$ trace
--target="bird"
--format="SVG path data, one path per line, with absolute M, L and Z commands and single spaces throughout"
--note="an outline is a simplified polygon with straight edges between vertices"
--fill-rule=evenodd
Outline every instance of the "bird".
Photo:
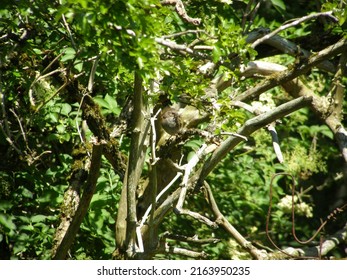
M 181 130 L 183 125 L 181 117 L 176 109 L 170 107 L 166 107 L 162 112 L 160 118 L 160 122 L 162 127 L 168 134 L 173 135 L 178 134 Z

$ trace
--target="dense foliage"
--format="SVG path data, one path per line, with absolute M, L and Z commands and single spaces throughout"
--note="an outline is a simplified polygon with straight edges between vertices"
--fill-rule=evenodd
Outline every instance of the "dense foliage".
M 345 258 L 347 246 L 346 211 L 347 189 L 346 123 L 344 119 L 347 51 L 346 34 L 347 15 L 344 1 L 221 0 L 189 1 L 130 0 L 102 0 L 8 1 L 0 2 L 0 259 L 45 259 L 58 258 L 81 259 L 141 258 L 172 259 L 200 258 L 219 259 L 257 258 L 223 223 L 210 225 L 190 214 L 175 208 L 182 185 L 182 177 L 160 198 L 147 221 L 154 230 L 143 228 L 144 251 L 135 228 L 131 228 L 131 183 L 136 185 L 136 215 L 139 222 L 153 201 L 153 190 L 159 193 L 174 177 L 178 170 L 165 160 L 169 158 L 176 164 L 190 163 L 205 142 L 212 150 L 201 157 L 189 176 L 184 207 L 213 221 L 217 218 L 211 207 L 211 198 L 207 193 L 211 189 L 220 211 L 231 225 L 263 255 L 289 247 L 314 248 L 338 232 L 344 238 L 326 253 L 318 253 L 314 257 Z M 153 133 L 150 122 L 161 107 L 183 103 L 189 118 L 197 121 L 183 133 L 169 137 L 156 127 L 158 140 L 156 151 L 151 148 Z M 267 41 L 252 45 L 258 39 L 286 24 L 293 24 L 272 37 L 283 40 L 280 47 Z M 81 219 L 65 250 L 60 247 L 66 229 L 73 224 L 77 212 Z M 299 244 L 292 233 L 291 213 L 295 211 L 295 234 L 301 240 L 308 240 L 328 217 L 328 221 L 316 237 L 309 244 Z M 308 95 L 309 99 L 282 114 L 272 113 L 281 105 Z M 275 125 L 284 161 L 275 153 L 268 125 Z M 281 66 L 282 71 L 251 69 L 255 60 Z M 256 128 L 247 135 L 249 121 L 269 113 L 269 122 L 256 123 Z M 321 50 L 340 42 L 343 46 L 335 52 L 327 48 L 327 54 L 320 61 Z M 121 221 L 125 210 L 126 238 L 120 235 Z M 92 191 L 92 195 L 85 208 L 80 201 Z M 96 146 L 102 146 L 102 156 L 98 166 L 97 155 Z M 268 82 L 271 86 L 257 93 L 258 86 Z M 219 158 L 217 152 L 227 145 L 224 155 Z M 302 18 L 314 13 L 323 13 L 306 19 Z M 228 145 L 229 141 L 239 141 L 239 145 Z M 165 201 L 174 203 L 165 209 Z M 254 88 L 256 93 L 243 96 Z M 155 151 L 161 160 L 156 164 Z M 135 243 L 136 251 L 128 251 Z M 214 156 L 219 164 L 212 165 Z M 293 20 L 304 19 L 296 24 Z

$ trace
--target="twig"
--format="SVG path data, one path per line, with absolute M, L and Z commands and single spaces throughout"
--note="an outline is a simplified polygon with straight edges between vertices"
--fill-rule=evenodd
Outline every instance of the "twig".
M 94 85 L 94 81 L 96 70 L 100 56 L 99 54 L 94 61 L 93 59 L 93 62 L 91 70 L 89 77 L 88 84 L 87 88 L 89 93 L 92 93 L 93 85 Z
M 165 0 L 160 2 L 163 5 L 171 5 L 175 6 L 176 11 L 180 17 L 186 21 L 195 25 L 199 25 L 201 21 L 201 19 L 197 18 L 192 18 L 189 16 L 188 15 L 183 4 L 181 0 Z
M 173 254 L 177 254 L 192 258 L 206 258 L 207 256 L 208 255 L 204 252 L 197 252 L 190 250 L 181 248 L 173 247 L 175 246 L 170 246 L 167 244 L 165 244 L 165 252 L 168 253 Z
M 178 172 L 176 175 L 170 182 L 156 197 L 156 202 L 160 201 L 159 200 L 166 191 L 175 183 L 182 174 L 181 172 Z M 153 206 L 152 207 L 152 203 L 147 209 L 141 220 L 139 224 L 139 228 L 141 229 L 144 225 Z
M 188 179 L 191 172 L 196 165 L 199 161 L 200 158 L 207 146 L 206 144 L 203 144 L 198 151 L 191 159 L 187 164 L 185 168 L 185 170 L 183 178 L 181 185 L 182 185 L 181 193 L 179 199 L 177 203 L 176 208 L 179 214 L 182 211 L 185 198 L 187 190 Z
M 272 32 L 259 39 L 258 39 L 251 45 L 253 49 L 254 48 L 258 45 L 262 43 L 273 36 L 282 31 L 288 28 L 293 27 L 306 21 L 316 18 L 320 16 L 324 16 L 331 17 L 336 22 L 339 20 L 331 14 L 333 14 L 332 10 L 327 12 L 316 13 L 314 14 L 308 15 L 296 20 L 294 20 L 289 23 L 283 25 Z
M 72 35 L 72 33 L 67 22 L 64 14 L 62 14 L 63 23 L 65 27 L 66 28 L 70 38 L 72 44 L 74 49 L 76 50 L 77 49 L 74 39 Z M 59 0 L 60 4 L 62 4 L 61 1 L 60 2 Z
M 248 141 L 248 138 L 244 136 L 237 133 L 231 132 L 221 132 L 221 135 L 227 135 L 232 136 L 239 137 L 245 141 Z
M 162 111 L 159 109 L 154 116 L 150 118 L 151 132 L 150 138 L 151 146 L 151 165 L 150 172 L 151 192 L 150 192 L 152 202 L 151 206 L 151 213 L 150 220 L 149 224 L 151 225 L 153 223 L 155 210 L 157 201 L 156 198 L 158 189 L 157 174 L 157 169 L 156 162 L 160 159 L 156 157 L 156 133 L 155 122 L 157 119 L 158 114 Z M 154 234 L 155 228 L 150 226 L 149 229 L 149 237 L 150 241 L 155 239 Z M 141 233 L 141 227 L 137 227 L 137 232 Z M 141 246 L 140 248 L 141 252 L 143 252 L 143 248 Z
M 170 48 L 177 51 L 182 51 L 190 54 L 194 54 L 194 50 L 182 44 L 178 44 L 175 42 L 174 41 L 162 38 L 155 38 L 155 41 L 160 44 L 162 45 Z
M 252 0 L 248 2 L 246 9 L 246 11 L 243 16 L 241 26 L 244 34 L 248 32 L 249 29 L 252 24 L 255 17 L 260 7 L 261 1 L 260 1 L 256 4 L 252 10 L 251 11 L 251 6 L 252 6 L 254 1 Z M 247 21 L 248 24 L 247 29 L 245 26 Z M 247 18 L 250 16 L 250 17 L 248 20 Z
M 253 246 L 251 242 L 248 241 L 234 228 L 220 211 L 217 204 L 215 200 L 211 189 L 208 183 L 205 180 L 204 184 L 204 188 L 206 192 L 206 195 L 208 203 L 209 203 L 214 214 L 216 223 L 224 228 L 240 245 L 256 259 L 266 259 L 266 254 L 262 251 Z
M 178 201 L 174 210 L 177 214 L 183 215 L 187 215 L 192 217 L 203 223 L 204 223 L 213 228 L 217 228 L 216 224 L 200 214 L 183 208 L 183 206 L 188 188 L 188 182 L 189 176 L 191 173 L 194 167 L 196 166 L 204 152 L 207 147 L 207 144 L 203 144 L 196 154 L 192 157 L 190 161 L 186 164 L 185 171 L 181 184 L 182 186 L 180 194 Z
M 166 238 L 179 241 L 187 242 L 197 244 L 204 244 L 213 243 L 217 243 L 221 240 L 220 239 L 214 238 L 209 238 L 199 239 L 197 235 L 192 236 L 194 237 L 189 237 L 176 234 L 174 234 L 166 232 L 163 236 Z
M 12 140 L 10 136 L 7 134 L 3 126 L 1 120 L 0 122 L 0 126 L 1 130 L 5 136 L 6 141 L 7 141 L 14 150 L 20 155 L 22 154 L 22 152 L 15 144 Z
M 16 118 L 20 128 L 25 144 L 27 149 L 30 150 L 28 146 L 28 142 L 27 139 L 26 134 L 22 125 L 21 121 L 19 117 L 13 109 L 8 110 L 11 112 L 12 112 L 15 117 Z
M 2 74 L 1 67 L 0 68 L 0 97 L 1 103 L 2 119 L 0 122 L 1 127 L 5 136 L 6 136 L 6 140 L 9 141 L 11 138 L 11 130 L 10 132 L 7 116 L 5 102 L 5 94 L 3 93 L 2 84 Z M 2 67 L 2 62 L 0 57 L 0 67 L 1 65 Z M 4 128 L 2 124 L 2 123 L 4 123 Z M 10 144 L 12 143 L 10 142 L 9 142 Z
M 167 39 L 175 37 L 177 37 L 189 34 L 196 34 L 203 33 L 209 36 L 212 36 L 209 34 L 204 30 L 199 30 L 199 29 L 197 30 L 187 30 L 180 32 L 179 32 L 172 34 L 162 36 L 163 39 Z
M 197 45 L 192 48 L 195 50 L 206 50 L 213 51 L 215 47 L 213 46 L 201 45 Z
M 151 164 L 152 166 L 156 164 L 159 159 L 159 158 L 156 157 L 156 135 L 155 122 L 157 119 L 158 114 L 161 112 L 161 109 L 159 109 L 154 116 L 150 118 L 151 128 L 151 154 L 152 160 Z

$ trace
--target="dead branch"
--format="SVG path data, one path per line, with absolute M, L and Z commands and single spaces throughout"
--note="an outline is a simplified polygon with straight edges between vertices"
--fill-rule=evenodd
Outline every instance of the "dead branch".
M 332 18 L 335 22 L 338 22 L 337 18 L 332 15 L 333 11 L 327 11 L 329 12 L 324 12 L 311 14 L 295 20 L 294 19 L 292 20 L 288 23 L 281 26 L 272 32 L 258 39 L 251 45 L 252 47 L 253 48 L 269 39 L 278 33 L 286 29 L 293 27 L 302 23 L 309 20 L 314 19 L 320 16 L 324 16 Z
M 182 185 L 181 192 L 178 201 L 174 210 L 177 214 L 183 215 L 187 215 L 201 222 L 206 224 L 211 227 L 216 228 L 216 224 L 200 214 L 183 208 L 183 206 L 188 188 L 188 179 L 192 172 L 194 167 L 196 166 L 200 159 L 204 154 L 205 149 L 206 151 L 207 145 L 203 144 L 199 150 L 197 152 L 185 166 L 185 170 L 181 185 Z
M 268 258 L 276 260 L 282 259 L 295 258 L 311 258 L 315 259 L 320 258 L 325 256 L 332 250 L 341 244 L 347 244 L 347 223 L 342 229 L 338 231 L 334 234 L 329 236 L 326 236 L 323 241 L 319 245 L 315 246 L 309 246 L 302 248 L 297 248 L 289 247 L 283 250 L 274 252 L 268 254 Z
M 301 108 L 306 106 L 312 102 L 312 97 L 307 97 L 298 98 L 283 104 L 279 106 L 274 109 L 253 118 L 249 120 L 241 127 L 237 133 L 246 137 L 247 137 L 257 130 L 273 122 L 277 119 L 281 118 Z M 206 177 L 226 155 L 238 144 L 242 141 L 242 138 L 233 136 L 230 136 L 217 148 L 209 159 L 205 163 L 202 170 L 199 180 L 200 184 L 204 181 Z
M 196 244 L 202 244 L 217 243 L 221 240 L 220 239 L 214 238 L 209 238 L 199 239 L 197 235 L 195 235 L 192 237 L 185 236 L 171 233 L 167 232 L 166 231 L 163 235 L 163 238 L 165 238 L 178 241 L 186 242 Z
M 207 254 L 204 252 L 198 252 L 181 248 L 177 248 L 177 247 L 166 244 L 164 252 L 166 253 L 182 255 L 183 256 L 192 258 L 197 259 L 203 259 L 207 257 Z
M 176 6 L 175 7 L 176 11 L 181 18 L 187 22 L 195 25 L 199 25 L 201 21 L 201 19 L 197 18 L 191 18 L 187 13 L 184 6 L 182 1 L 180 0 L 165 0 L 160 2 L 163 6 L 168 5 Z
M 346 53 L 342 53 L 340 59 L 339 68 L 334 77 L 334 85 L 327 97 L 317 95 L 301 81 L 296 78 L 281 85 L 287 93 L 294 97 L 309 96 L 313 98 L 311 105 L 312 108 L 319 118 L 324 121 L 334 134 L 344 160 L 347 162 L 347 132 L 342 122 L 342 116 L 341 114 L 345 87 L 342 85 L 341 80 L 344 74 L 343 68 L 346 63 L 347 57 Z M 282 73 L 286 71 L 286 67 L 272 63 L 255 61 L 248 64 L 248 66 L 244 69 L 243 74 L 246 78 L 256 74 L 265 75 L 272 75 L 275 73 L 282 72 Z M 244 104 L 237 101 L 232 102 L 237 105 Z
M 240 245 L 256 259 L 265 259 L 266 255 L 264 251 L 259 250 L 255 247 L 253 246 L 251 242 L 248 241 L 234 228 L 220 211 L 217 204 L 215 200 L 211 189 L 207 182 L 204 182 L 204 191 L 205 189 L 207 199 L 214 214 L 216 223 L 225 229 Z
M 244 92 L 240 95 L 235 97 L 234 100 L 244 101 L 245 100 L 257 97 L 262 93 L 276 86 L 283 84 L 292 80 L 305 73 L 315 66 L 321 62 L 337 55 L 346 51 L 347 49 L 347 39 L 341 39 L 340 41 L 326 48 L 314 55 L 308 58 L 302 65 L 298 65 L 292 69 L 289 69 L 275 75 L 273 75 L 257 86 L 249 89 Z

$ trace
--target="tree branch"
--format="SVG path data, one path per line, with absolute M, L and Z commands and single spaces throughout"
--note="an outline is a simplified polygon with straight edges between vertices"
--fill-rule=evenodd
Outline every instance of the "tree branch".
M 204 184 L 204 188 L 206 192 L 206 196 L 209 203 L 213 212 L 215 217 L 216 223 L 224 228 L 240 245 L 256 259 L 264 259 L 266 258 L 266 254 L 262 251 L 259 250 L 255 247 L 240 234 L 229 222 L 220 211 L 217 204 L 215 200 L 211 189 L 209 185 L 205 182 Z
M 66 231 L 60 234 L 57 247 L 55 252 L 53 252 L 53 259 L 65 259 L 67 254 L 85 216 L 88 210 L 89 205 L 92 198 L 94 194 L 96 187 L 97 180 L 99 176 L 103 144 L 101 143 L 94 143 L 92 153 L 92 155 L 88 177 L 86 184 L 84 188 L 82 196 L 77 207 L 76 211 L 73 216 L 71 223 L 66 227 Z
M 165 0 L 160 2 L 163 6 L 166 5 L 171 5 L 175 6 L 176 11 L 181 18 L 187 22 L 195 25 L 199 25 L 201 21 L 201 19 L 197 18 L 191 18 L 187 13 L 184 6 L 182 1 L 180 0 Z
M 127 191 L 127 215 L 126 219 L 127 223 L 126 238 L 127 253 L 130 258 L 137 250 L 136 247 L 136 239 L 135 234 L 137 221 L 136 206 L 136 191 L 143 168 L 146 153 L 149 143 L 149 131 L 150 125 L 148 108 L 146 106 L 143 101 L 143 91 L 142 80 L 138 73 L 135 73 L 134 88 L 134 109 L 132 118 L 134 119 L 133 128 L 127 172 L 127 178 L 126 183 L 122 188 L 126 187 Z
M 245 100 L 257 97 L 262 93 L 274 87 L 290 81 L 299 76 L 305 73 L 315 66 L 321 62 L 341 53 L 347 51 L 347 39 L 343 39 L 338 42 L 324 49 L 316 54 L 311 56 L 306 62 L 301 65 L 298 65 L 292 69 L 286 70 L 281 73 L 272 76 L 257 86 L 249 89 L 244 92 L 240 95 L 235 97 L 234 100 L 244 101 Z
M 312 97 L 301 97 L 288 102 L 279 106 L 272 110 L 248 120 L 239 130 L 237 133 L 246 137 L 247 137 L 260 128 L 264 127 L 269 124 L 273 122 L 277 119 L 281 118 L 299 109 L 308 105 L 312 101 Z M 242 141 L 242 138 L 234 136 L 230 136 L 217 148 L 209 159 L 205 163 L 202 170 L 199 180 L 199 184 L 202 184 L 206 177 L 226 155 L 238 144 Z
M 288 23 L 281 26 L 272 32 L 258 39 L 251 45 L 252 47 L 253 48 L 269 39 L 278 33 L 286 29 L 293 27 L 302 23 L 303 22 L 316 18 L 320 16 L 326 16 L 332 18 L 336 23 L 338 20 L 336 17 L 332 16 L 333 11 L 327 11 L 329 12 L 324 12 L 311 14 L 295 20 L 292 20 Z
M 277 260 L 282 259 L 286 259 L 295 257 L 300 258 L 319 258 L 325 256 L 332 250 L 341 244 L 347 244 L 347 223 L 343 228 L 334 234 L 327 237 L 320 244 L 316 246 L 310 246 L 302 248 L 297 248 L 289 247 L 281 251 L 277 251 L 273 253 L 269 253 L 268 256 L 269 259 L 275 259 Z

